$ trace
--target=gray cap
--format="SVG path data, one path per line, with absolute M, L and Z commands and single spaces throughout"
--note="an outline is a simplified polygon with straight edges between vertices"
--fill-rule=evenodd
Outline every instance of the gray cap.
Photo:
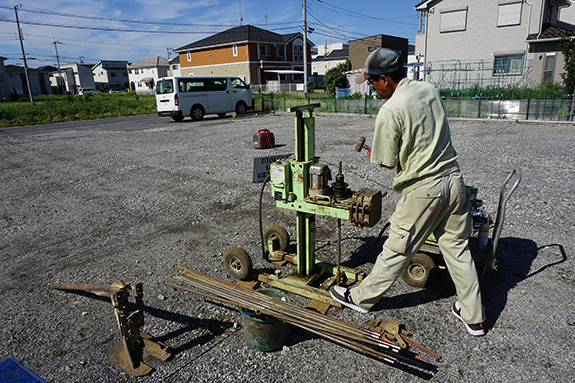
M 370 76 L 374 76 L 391 73 L 396 71 L 402 67 L 402 63 L 400 55 L 393 50 L 386 48 L 378 48 L 367 57 L 365 64 L 364 71 L 354 79 L 356 83 L 363 83 Z

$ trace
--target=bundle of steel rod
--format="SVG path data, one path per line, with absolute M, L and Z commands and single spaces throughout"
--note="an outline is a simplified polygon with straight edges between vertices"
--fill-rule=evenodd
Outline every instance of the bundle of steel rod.
M 253 311 L 257 314 L 272 316 L 278 319 L 361 353 L 392 365 L 398 363 L 398 355 L 403 359 L 411 359 L 428 364 L 424 359 L 386 339 L 379 333 L 351 324 L 330 317 L 260 293 L 238 286 L 184 266 L 177 265 L 174 267 L 181 271 L 181 275 L 174 276 L 175 279 L 207 292 L 198 291 L 186 287 L 168 282 L 168 286 L 190 292 L 247 310 Z

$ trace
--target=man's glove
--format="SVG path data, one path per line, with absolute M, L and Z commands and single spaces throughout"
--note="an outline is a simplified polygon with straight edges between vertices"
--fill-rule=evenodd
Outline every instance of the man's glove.
M 368 150 L 367 153 L 367 157 L 370 162 L 371 160 L 371 150 Z

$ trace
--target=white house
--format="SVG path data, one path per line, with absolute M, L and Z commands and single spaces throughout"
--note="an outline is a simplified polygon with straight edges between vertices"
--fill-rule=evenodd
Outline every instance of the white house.
M 346 43 L 334 43 L 330 44 L 318 45 L 312 54 L 311 70 L 312 72 L 312 82 L 319 85 L 324 83 L 323 78 L 326 72 L 342 63 L 348 63 L 349 55 L 349 45 Z
M 129 85 L 127 67 L 129 62 L 125 61 L 118 61 L 102 60 L 92 67 L 92 71 L 96 88 L 98 91 L 106 92 L 112 89 L 119 90 L 128 89 Z
M 64 92 L 68 92 L 72 94 L 77 94 L 80 89 L 95 89 L 95 84 L 93 74 L 91 69 L 94 65 L 85 65 L 77 63 L 73 63 L 69 64 L 60 65 L 60 70 L 55 71 L 50 74 L 50 81 L 52 88 L 57 89 L 62 87 Z
M 128 66 L 129 86 L 130 92 L 145 93 L 153 93 L 155 90 L 155 85 L 158 79 L 169 75 L 170 66 L 168 60 L 158 56 L 144 58 L 138 62 L 132 64 Z

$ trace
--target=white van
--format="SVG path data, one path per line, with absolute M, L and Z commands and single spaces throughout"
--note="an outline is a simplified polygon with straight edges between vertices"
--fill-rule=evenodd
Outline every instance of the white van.
M 238 77 L 202 76 L 183 76 L 179 77 L 166 77 L 158 80 L 156 86 L 156 94 L 157 112 L 159 116 L 168 116 L 179 122 L 189 115 L 192 120 L 200 120 L 207 114 L 216 114 L 222 118 L 229 112 L 241 114 L 254 107 L 253 94 L 251 87 Z

